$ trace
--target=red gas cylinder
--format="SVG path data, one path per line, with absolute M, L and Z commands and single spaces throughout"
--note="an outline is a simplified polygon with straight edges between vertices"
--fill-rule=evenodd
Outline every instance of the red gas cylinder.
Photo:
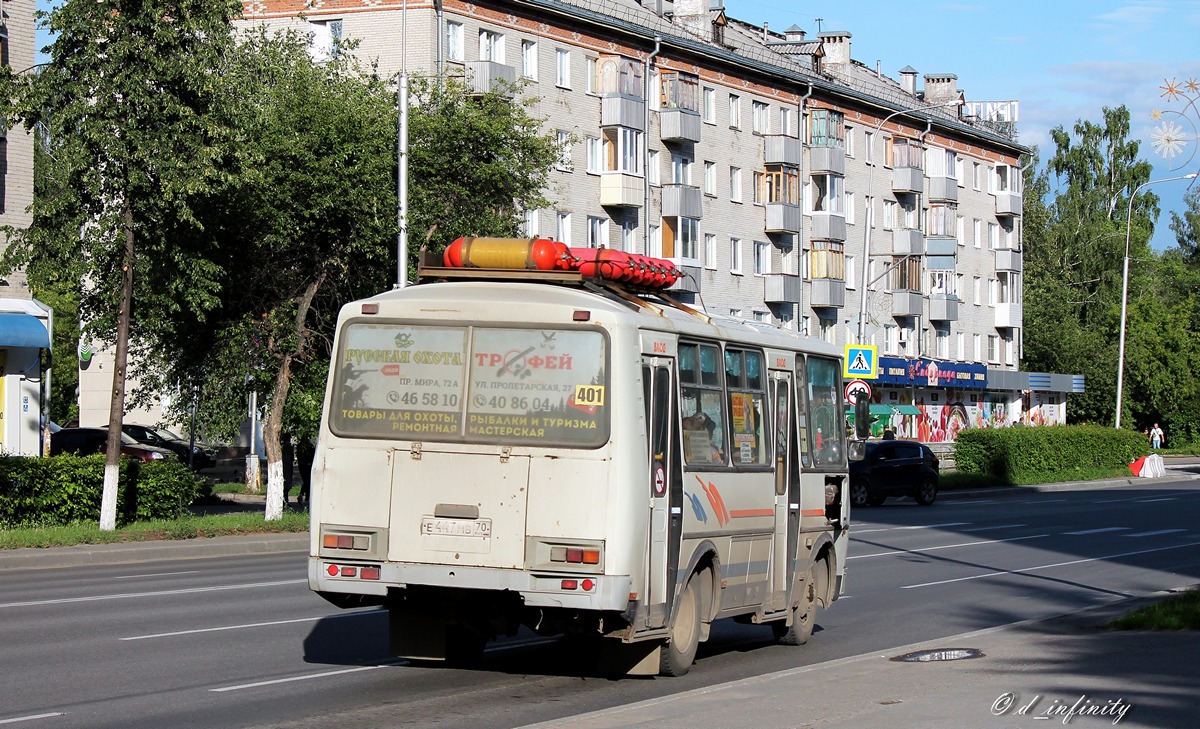
M 605 248 L 571 248 L 570 252 L 576 260 L 575 269 L 585 276 L 590 277 L 595 277 L 613 281 L 623 281 L 628 279 L 631 275 L 629 254 L 623 252 Z
M 443 264 L 448 267 L 464 267 L 498 269 L 521 269 L 552 270 L 562 267 L 562 256 L 566 246 L 553 240 L 540 238 L 530 239 L 519 239 L 480 237 L 463 237 L 456 240 L 447 247 L 443 256 Z

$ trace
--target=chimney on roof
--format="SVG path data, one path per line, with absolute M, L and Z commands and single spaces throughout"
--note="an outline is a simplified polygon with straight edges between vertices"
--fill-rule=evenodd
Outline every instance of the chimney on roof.
M 957 88 L 957 75 L 948 73 L 941 74 L 925 74 L 924 79 L 924 100 L 929 103 L 937 103 L 948 102 L 959 96 Z
M 821 40 L 825 54 L 824 62 L 828 65 L 849 65 L 851 61 L 851 33 L 847 31 L 826 31 L 818 34 L 818 38 Z
M 694 35 L 706 39 L 711 38 L 711 31 L 708 14 L 709 0 L 674 0 L 674 18 L 676 23 Z
M 901 85 L 903 90 L 910 95 L 916 96 L 916 84 L 917 70 L 909 66 L 907 66 L 899 71 Z
M 788 43 L 797 43 L 804 42 L 806 35 L 805 31 L 795 24 L 785 31 L 785 38 Z

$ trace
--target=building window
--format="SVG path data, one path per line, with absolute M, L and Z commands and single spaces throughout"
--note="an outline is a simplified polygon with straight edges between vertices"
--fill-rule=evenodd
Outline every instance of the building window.
M 641 175 L 642 146 L 643 140 L 642 132 L 627 127 L 615 126 L 602 129 L 602 161 L 601 168 L 606 171 L 635 175 Z
M 769 106 L 762 102 L 756 101 L 752 101 L 752 132 L 756 134 L 767 134 L 769 131 Z
M 559 211 L 557 214 L 556 239 L 564 244 L 571 245 L 571 213 Z
M 660 78 L 661 108 L 670 109 L 678 109 L 699 112 L 699 80 L 697 76 L 678 72 L 662 72 Z
M 995 223 L 988 223 L 988 239 L 989 249 L 994 250 L 998 249 L 1000 241 L 999 230 L 999 226 Z
M 982 244 L 982 239 L 983 235 L 982 230 L 982 221 L 978 219 L 973 219 L 973 244 L 976 249 L 980 249 Z
M 787 136 L 796 137 L 795 122 L 795 113 L 793 109 L 789 107 L 781 107 L 779 116 L 780 124 L 780 133 Z
M 479 56 L 481 61 L 489 61 L 501 64 L 505 64 L 505 50 L 504 35 L 487 30 L 480 29 L 479 34 Z
M 965 342 L 965 334 L 960 332 L 956 334 L 956 359 L 959 361 L 965 361 L 966 357 Z
M 591 57 L 585 57 L 585 93 L 589 95 L 595 95 L 599 93 L 599 68 L 598 59 Z
M 571 60 L 571 54 L 569 50 L 565 49 L 556 49 L 556 86 L 567 89 L 571 88 L 570 82 Z
M 703 264 L 706 269 L 716 269 L 717 245 L 717 235 L 707 232 L 704 236 L 704 257 Z
M 625 252 L 634 252 L 635 248 L 634 238 L 636 227 L 636 222 L 628 220 L 622 223 L 621 232 L 621 250 Z
M 587 221 L 588 228 L 587 247 L 592 248 L 598 248 L 602 246 L 607 246 L 608 240 L 608 219 L 604 217 L 588 216 Z
M 741 168 L 730 166 L 730 200 L 734 202 L 742 202 L 742 193 Z
M 730 253 L 731 259 L 730 268 L 730 272 L 734 274 L 742 274 L 742 242 L 740 238 L 730 237 Z
M 883 328 L 884 332 L 884 353 L 890 355 L 894 355 L 899 353 L 899 328 L 893 324 L 885 324 Z
M 930 297 L 943 298 L 953 298 L 956 293 L 954 272 L 948 270 L 932 269 L 928 271 L 929 288 L 927 292 Z
M 982 341 L 982 336 L 979 334 L 972 334 L 973 342 L 973 360 L 977 362 L 983 362 Z
M 855 259 L 851 256 L 845 256 L 845 289 L 852 290 L 856 288 L 855 281 L 856 281 L 855 270 Z
M 853 127 L 846 125 L 844 128 L 845 139 L 844 140 L 844 153 L 847 158 L 854 158 L 855 154 L 855 135 Z
M 988 287 L 988 305 L 993 307 L 996 305 L 998 298 L 998 288 L 996 279 L 989 278 L 987 283 Z
M 558 159 L 556 164 L 556 168 L 561 171 L 570 171 L 572 167 L 571 140 L 571 135 L 569 131 L 561 130 L 557 130 L 556 138 L 558 153 Z
M 973 287 L 973 304 L 976 306 L 981 306 L 981 278 L 978 276 L 974 276 L 972 285 Z
M 538 236 L 537 215 L 537 211 L 533 210 L 525 210 L 523 214 L 522 235 L 527 238 L 533 238 Z
M 1016 304 L 1021 302 L 1021 292 L 1019 278 L 1020 274 L 1013 272 L 998 272 L 996 282 L 996 303 L 1001 304 Z
M 740 96 L 733 94 L 729 94 L 729 126 L 734 129 L 740 129 Z
M 713 161 L 704 161 L 704 168 L 703 191 L 705 195 L 716 196 L 716 165 Z
M 813 186 L 813 193 L 812 208 L 813 212 L 843 213 L 843 201 L 844 178 L 839 175 L 827 174 L 817 174 L 812 176 Z
M 754 274 L 760 276 L 766 274 L 771 273 L 770 248 L 768 243 L 761 241 L 753 241 L 754 270 Z
M 715 124 L 715 89 L 709 87 L 705 87 L 702 92 L 703 100 L 702 112 L 703 116 L 703 121 L 711 124 Z
M 648 183 L 652 185 L 661 185 L 660 166 L 660 154 L 658 150 L 650 150 L 648 163 L 649 167 L 647 171 Z
M 897 202 L 885 199 L 884 204 L 883 228 L 886 230 L 894 230 L 896 226 L 897 208 Z
M 874 143 L 875 139 L 875 132 L 868 131 L 864 133 L 864 147 L 865 163 L 869 165 L 875 165 L 875 156 L 876 156 Z
M 975 191 L 980 191 L 981 189 L 982 167 L 980 163 L 974 161 L 972 169 L 972 186 Z
M 769 312 L 758 310 L 752 310 L 752 316 L 754 321 L 762 323 L 770 323 L 770 319 Z
M 893 266 L 890 273 L 890 291 L 921 291 L 921 260 L 914 257 L 898 257 L 893 259 Z
M 926 164 L 927 174 L 931 177 L 944 177 L 957 179 L 957 155 L 954 151 L 938 148 L 929 148 L 926 152 Z
M 960 247 L 965 246 L 965 219 L 963 216 L 959 215 L 956 220 L 956 234 L 957 242 Z
M 935 345 L 934 349 L 936 357 L 943 359 L 950 359 L 950 331 L 949 324 L 935 324 L 933 332 L 934 334 Z
M 649 249 L 647 252 L 648 255 L 656 257 L 662 257 L 662 236 L 660 226 L 651 224 L 649 228 Z
M 810 244 L 811 248 L 809 258 L 809 274 L 812 279 L 824 279 L 845 280 L 845 268 L 844 243 L 839 241 L 812 240 Z
M 446 28 L 446 56 L 449 61 L 463 62 L 464 58 L 463 37 L 463 24 L 452 21 L 447 21 Z
M 998 335 L 988 335 L 987 340 L 987 361 L 990 363 L 999 363 L 1000 359 L 999 343 L 1000 339 Z
M 691 176 L 692 160 L 684 156 L 672 153 L 671 157 L 672 183 L 683 185 L 691 185 Z
M 848 191 L 844 193 L 844 206 L 846 223 L 850 225 L 856 224 L 856 201 L 855 194 Z
M 836 333 L 837 319 L 818 317 L 818 325 L 820 332 L 819 337 L 830 344 L 836 344 Z
M 808 143 L 813 146 L 821 146 L 842 148 L 844 144 L 844 116 L 842 112 L 823 109 L 813 109 L 809 115 L 809 136 Z
M 924 169 L 924 147 L 916 140 L 900 137 L 886 139 L 885 150 L 885 165 L 901 168 Z
M 521 73 L 524 78 L 537 81 L 538 59 L 538 46 L 536 42 L 527 40 L 523 40 L 521 44 L 521 52 L 522 66 Z
M 603 55 L 592 64 L 588 75 L 589 91 L 593 93 L 608 94 L 619 94 L 625 96 L 641 98 L 643 93 L 642 63 L 622 56 Z
M 586 137 L 584 141 L 586 157 L 586 172 L 593 174 L 597 174 L 604 171 L 604 164 L 603 143 L 601 139 L 597 137 Z
M 342 20 L 322 20 L 309 22 L 310 39 L 309 44 L 309 54 L 314 63 L 323 63 L 336 58 L 339 54 L 339 48 L 342 41 Z M 4 44 L 7 48 L 7 38 Z
M 681 258 L 695 261 L 699 260 L 699 220 L 695 218 L 681 217 L 663 217 L 662 240 L 660 255 L 667 258 Z
M 933 237 L 955 237 L 957 228 L 957 203 L 932 203 L 928 210 L 926 235 Z

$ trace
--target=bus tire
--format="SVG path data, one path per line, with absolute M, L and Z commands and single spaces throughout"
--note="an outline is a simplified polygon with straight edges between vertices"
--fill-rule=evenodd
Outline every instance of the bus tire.
M 816 570 L 824 567 L 823 560 L 809 570 L 802 587 L 800 600 L 797 606 L 793 608 L 791 624 L 787 626 L 786 621 L 778 621 L 771 624 L 777 642 L 784 645 L 795 646 L 804 645 L 811 636 L 815 621 L 815 614 L 817 606 L 815 576 Z
M 679 677 L 688 673 L 697 653 L 701 630 L 701 608 L 697 582 L 694 575 L 680 594 L 678 608 L 670 627 L 670 636 L 667 643 L 660 648 L 659 673 L 665 676 Z

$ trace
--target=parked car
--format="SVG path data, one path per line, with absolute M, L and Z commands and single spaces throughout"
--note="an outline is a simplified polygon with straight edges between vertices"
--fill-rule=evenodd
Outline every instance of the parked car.
M 852 506 L 882 505 L 886 498 L 894 496 L 911 496 L 920 505 L 931 505 L 936 499 L 940 480 L 939 459 L 928 446 L 914 441 L 896 440 L 869 441 L 865 445 L 865 457 L 861 460 L 851 462 L 849 467 L 850 483 L 850 499 Z
M 109 431 L 105 428 L 76 427 L 72 428 L 63 428 L 51 434 L 50 456 L 68 453 L 79 455 L 88 455 L 105 452 Z M 120 450 L 122 455 L 148 462 L 158 460 L 171 459 L 177 457 L 171 450 L 140 444 L 129 436 L 122 434 Z
M 166 429 L 133 424 L 123 424 L 122 429 L 125 434 L 131 437 L 139 443 L 169 450 L 176 454 L 182 462 L 189 463 L 189 451 L 191 455 L 191 463 L 193 468 L 197 470 L 213 467 L 217 464 L 215 450 L 198 440 L 194 446 L 188 440 Z

